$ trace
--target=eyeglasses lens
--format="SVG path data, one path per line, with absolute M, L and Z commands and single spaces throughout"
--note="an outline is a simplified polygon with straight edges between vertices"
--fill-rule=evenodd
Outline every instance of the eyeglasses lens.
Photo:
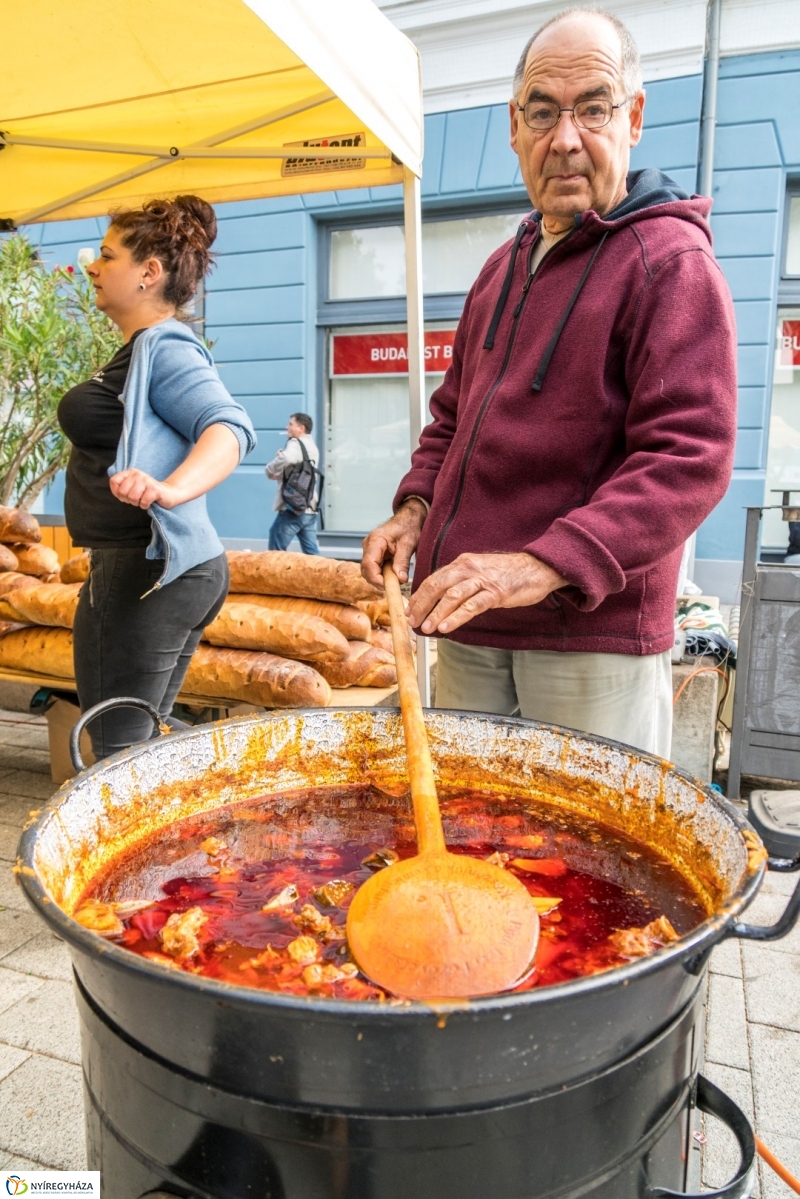
M 611 118 L 614 106 L 608 101 L 600 100 L 590 100 L 579 103 L 570 110 L 575 124 L 582 129 L 597 130 L 608 124 Z M 551 129 L 557 124 L 562 112 L 557 105 L 532 100 L 522 108 L 525 122 L 531 129 L 538 131 L 546 131 Z

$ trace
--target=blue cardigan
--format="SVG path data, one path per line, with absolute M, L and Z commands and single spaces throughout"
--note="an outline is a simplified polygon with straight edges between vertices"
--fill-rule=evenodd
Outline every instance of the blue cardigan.
M 204 430 L 220 422 L 230 427 L 240 442 L 240 460 L 254 448 L 257 440 L 249 416 L 224 388 L 208 350 L 188 327 L 173 318 L 145 330 L 135 340 L 127 378 L 121 399 L 125 408 L 123 431 L 114 464 L 108 469 L 109 477 L 128 468 L 137 468 L 162 481 L 184 461 Z M 146 552 L 149 559 L 165 559 L 165 570 L 154 587 L 164 587 L 191 568 L 222 553 L 224 548 L 209 518 L 204 495 L 168 510 L 155 503 L 148 510 L 154 534 Z

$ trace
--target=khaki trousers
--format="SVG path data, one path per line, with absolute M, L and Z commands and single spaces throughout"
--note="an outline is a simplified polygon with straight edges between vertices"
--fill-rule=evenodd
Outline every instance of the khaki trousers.
M 513 651 L 467 645 L 439 639 L 435 702 L 437 708 L 515 715 L 606 737 L 665 758 L 670 758 L 672 730 L 672 690 L 670 650 L 657 655 L 639 656 L 603 653 L 536 651 Z

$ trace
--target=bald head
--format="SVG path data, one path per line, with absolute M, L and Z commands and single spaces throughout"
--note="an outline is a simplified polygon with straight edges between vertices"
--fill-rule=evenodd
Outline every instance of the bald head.
M 641 62 L 637 45 L 626 26 L 616 17 L 602 9 L 585 7 L 573 7 L 564 10 L 539 27 L 525 45 L 515 70 L 513 82 L 513 96 L 519 99 L 524 80 L 526 66 L 531 49 L 536 41 L 554 27 L 564 22 L 583 26 L 589 30 L 598 23 L 604 25 L 603 33 L 607 33 L 610 25 L 619 44 L 619 72 L 626 95 L 633 97 L 642 90 L 643 84 Z

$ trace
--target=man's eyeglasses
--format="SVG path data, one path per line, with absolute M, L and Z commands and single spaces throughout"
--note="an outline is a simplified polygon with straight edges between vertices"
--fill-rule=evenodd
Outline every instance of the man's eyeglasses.
M 565 111 L 571 113 L 576 126 L 582 129 L 593 131 L 603 128 L 611 121 L 614 111 L 625 106 L 628 102 L 627 98 L 619 104 L 612 104 L 609 100 L 593 99 L 583 101 L 570 108 L 562 108 L 552 101 L 532 100 L 523 105 L 517 105 L 527 126 L 536 132 L 545 132 L 555 127 Z

